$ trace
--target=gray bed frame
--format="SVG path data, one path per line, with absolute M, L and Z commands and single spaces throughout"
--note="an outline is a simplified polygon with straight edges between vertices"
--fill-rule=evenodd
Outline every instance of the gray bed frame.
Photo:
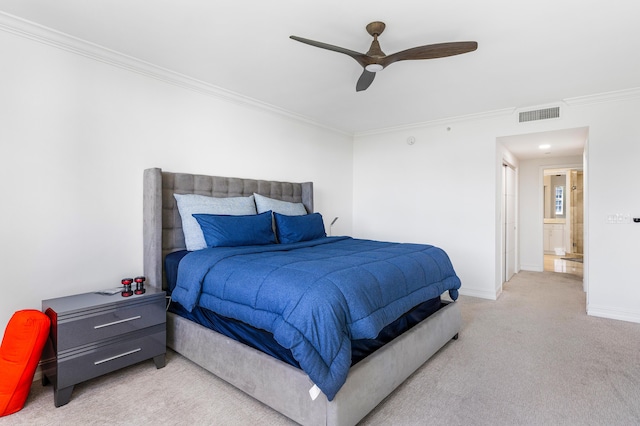
M 332 401 L 328 401 L 323 393 L 313 400 L 310 391 L 314 385 L 303 371 L 216 332 L 168 312 L 167 325 L 167 345 L 177 352 L 246 393 L 302 425 L 354 425 L 364 417 L 398 386 L 443 346 L 458 334 L 461 326 L 461 314 L 457 303 L 450 303 L 437 312 L 352 367 L 345 383 Z M 164 172 L 158 168 L 144 170 L 144 272 L 150 286 L 166 288 L 163 270 L 163 259 L 168 253 L 185 248 L 180 218 L 173 193 L 193 193 L 217 197 L 248 196 L 255 193 L 286 201 L 303 203 L 308 212 L 313 212 L 313 183 L 293 183 Z

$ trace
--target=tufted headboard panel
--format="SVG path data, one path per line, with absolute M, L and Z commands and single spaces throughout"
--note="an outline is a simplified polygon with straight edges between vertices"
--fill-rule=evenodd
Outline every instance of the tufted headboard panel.
M 185 249 L 185 243 L 181 220 L 173 194 L 195 194 L 218 197 L 228 197 L 249 196 L 256 193 L 272 198 L 292 202 L 301 202 L 309 213 L 313 212 L 313 182 L 295 183 L 224 177 L 165 172 L 158 168 L 144 170 L 143 203 L 144 272 L 150 286 L 166 288 L 166 282 L 163 271 L 164 258 L 168 253 Z

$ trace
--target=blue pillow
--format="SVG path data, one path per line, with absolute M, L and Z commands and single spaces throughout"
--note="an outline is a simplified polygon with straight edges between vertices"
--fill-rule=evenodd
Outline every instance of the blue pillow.
M 289 216 L 273 212 L 276 225 L 277 234 L 279 242 L 284 244 L 312 240 L 326 236 L 322 217 L 320 213 L 315 213 L 304 215 Z
M 223 215 L 193 214 L 193 216 L 201 227 L 207 247 L 232 247 L 250 245 L 263 245 L 275 243 L 275 237 L 272 228 L 271 210 L 265 213 L 254 215 Z
M 192 214 L 240 215 L 253 215 L 257 214 L 254 198 L 253 196 L 245 197 L 236 197 L 222 198 L 212 197 L 194 194 L 174 194 L 182 222 L 182 228 L 185 239 L 185 243 L 187 250 L 192 251 L 202 249 L 207 247 L 201 228 Z

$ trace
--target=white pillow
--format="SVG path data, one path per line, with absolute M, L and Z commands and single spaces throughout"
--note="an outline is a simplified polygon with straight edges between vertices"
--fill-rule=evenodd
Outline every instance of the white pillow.
M 307 213 L 306 209 L 302 203 L 296 203 L 283 201 L 270 198 L 254 193 L 255 202 L 258 213 L 263 213 L 270 210 L 273 212 L 285 215 L 291 216 L 306 215 Z
M 186 248 L 190 251 L 199 250 L 207 247 L 203 233 L 197 221 L 192 215 L 197 214 L 245 215 L 257 214 L 253 196 L 220 198 L 193 194 L 174 194 L 182 221 L 182 226 L 185 239 Z

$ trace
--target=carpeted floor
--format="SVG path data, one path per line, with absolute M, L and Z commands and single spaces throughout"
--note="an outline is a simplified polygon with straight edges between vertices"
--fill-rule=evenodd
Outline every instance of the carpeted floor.
M 582 281 L 572 275 L 549 272 L 520 272 L 508 283 L 498 302 L 462 296 L 459 301 L 463 314 L 463 327 L 458 340 L 449 343 L 360 423 L 367 425 L 640 425 L 640 324 L 586 316 Z M 291 421 L 201 369 L 170 350 L 165 368 L 156 370 L 151 360 L 76 386 L 69 404 L 59 408 L 54 408 L 52 389 L 34 382 L 25 408 L 21 412 L 0 419 L 0 425 L 144 425 L 151 424 L 184 425 L 290 425 Z

